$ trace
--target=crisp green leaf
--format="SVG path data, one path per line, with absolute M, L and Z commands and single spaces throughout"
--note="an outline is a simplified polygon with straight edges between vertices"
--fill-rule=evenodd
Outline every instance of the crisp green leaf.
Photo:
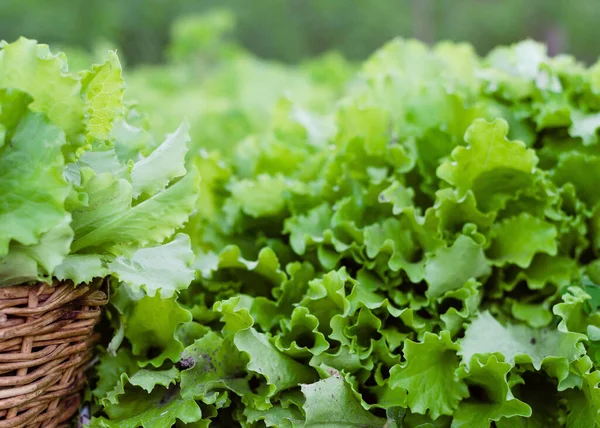
M 456 289 L 462 287 L 465 282 L 472 278 L 478 278 L 490 273 L 489 263 L 484 254 L 483 248 L 467 236 L 461 235 L 450 247 L 438 249 L 426 263 L 424 273 L 426 281 L 428 285 L 427 296 L 434 298 L 439 297 L 445 293 Z
M 176 334 L 178 327 L 182 324 L 192 320 L 191 314 L 173 299 L 164 299 L 159 296 L 145 296 L 134 303 L 130 314 L 126 319 L 125 335 L 131 343 L 133 354 L 148 358 L 142 364 L 150 364 L 156 367 L 161 366 L 165 360 L 178 361 L 184 347 Z M 152 356 L 151 350 L 158 350 L 158 355 Z
M 530 266 L 535 255 L 539 253 L 543 253 L 552 256 L 557 255 L 557 229 L 551 224 L 538 218 L 535 218 L 529 214 L 524 213 L 516 217 L 511 217 L 499 223 L 496 223 L 493 229 L 491 243 L 487 251 L 487 255 L 492 261 L 495 264 L 501 265 L 507 263 L 513 263 L 521 267 L 526 268 Z
M 448 332 L 443 331 L 439 336 L 428 332 L 423 337 L 423 341 L 418 343 L 406 339 L 403 351 L 407 362 L 394 366 L 390 371 L 390 385 L 394 388 L 400 387 L 406 389 L 408 393 L 407 403 L 412 412 L 423 414 L 428 411 L 434 420 L 441 415 L 450 415 L 457 407 L 460 400 L 468 396 L 467 385 L 454 374 L 460 362 L 456 352 L 460 349 L 458 345 L 453 343 Z
M 190 241 L 188 235 L 178 234 L 173 241 L 159 246 L 142 248 L 134 252 L 130 257 L 120 256 L 108 264 L 108 268 L 113 276 L 126 283 L 135 290 L 142 288 L 151 297 L 158 293 L 163 297 L 170 298 L 178 291 L 186 288 L 194 278 L 194 271 L 189 267 L 195 258 L 190 247 Z
M 143 194 L 153 195 L 167 186 L 171 180 L 185 175 L 186 171 L 184 162 L 186 154 L 188 150 L 187 144 L 190 140 L 189 133 L 189 125 L 184 123 L 173 133 L 168 135 L 165 141 L 148 156 L 135 163 L 131 171 L 131 175 L 133 190 L 133 197 L 136 198 Z
M 0 181 L 1 185 L 0 200 L 0 257 L 8 255 L 10 242 L 15 241 L 25 246 L 31 246 L 38 243 L 42 235 L 69 219 L 69 215 L 64 206 L 65 201 L 70 191 L 70 186 L 62 176 L 64 161 L 61 150 L 65 142 L 64 134 L 59 127 L 49 122 L 42 114 L 28 113 L 21 120 L 10 143 L 0 148 Z
M 384 426 L 384 421 L 376 417 L 363 408 L 352 392 L 350 386 L 338 372 L 330 377 L 311 384 L 300 385 L 306 400 L 303 407 L 306 418 L 305 427 L 341 428 L 350 427 L 359 427 L 372 428 Z
M 486 360 L 475 357 L 469 363 L 467 369 L 464 365 L 459 368 L 459 376 L 468 384 L 470 397 L 461 402 L 454 416 L 452 423 L 452 428 L 468 427 L 479 428 L 488 428 L 492 421 L 497 421 L 502 418 L 510 418 L 516 416 L 530 417 L 531 409 L 528 405 L 513 397 L 507 379 L 507 374 L 511 368 L 510 364 L 498 361 L 496 357 L 492 355 Z
M 81 78 L 82 90 L 88 109 L 88 119 L 86 127 L 87 136 L 93 139 L 104 140 L 108 138 L 112 130 L 113 123 L 123 112 L 123 93 L 125 85 L 123 80 L 121 65 L 117 56 L 113 50 L 108 53 L 108 58 L 104 64 L 95 66 L 91 71 L 83 72 Z
M 489 312 L 483 311 L 476 317 L 466 329 L 464 338 L 460 342 L 459 354 L 462 358 L 463 363 L 468 364 L 474 355 L 482 355 L 495 354 L 501 356 L 502 360 L 514 366 L 516 364 L 531 363 L 537 371 L 544 366 L 558 365 L 561 369 L 557 372 L 558 380 L 564 379 L 568 373 L 568 364 L 582 356 L 585 352 L 582 341 L 584 336 L 576 333 L 562 332 L 550 328 L 534 329 L 524 325 L 514 324 L 501 325 Z M 563 365 L 561 361 L 568 363 Z
M 27 246 L 13 242 L 10 246 L 8 255 L 0 259 L 0 286 L 16 285 L 36 280 L 49 281 L 53 272 L 56 277 L 56 272 L 65 261 L 65 257 L 69 254 L 70 245 L 74 235 L 70 225 L 70 219 L 68 215 L 61 223 L 51 229 L 40 237 L 39 243 Z M 69 278 L 78 283 L 83 281 L 75 276 Z
M 149 394 L 141 390 L 130 391 L 123 397 L 118 405 L 106 407 L 105 411 L 110 419 L 101 418 L 92 420 L 91 427 L 120 428 L 170 428 L 178 420 L 188 424 L 198 421 L 202 416 L 201 409 L 194 400 L 185 400 L 171 390 L 158 387 Z
M 240 395 L 250 391 L 244 374 L 247 362 L 235 347 L 231 339 L 223 339 L 213 332 L 210 332 L 186 348 L 181 355 L 181 360 L 187 362 L 188 369 L 182 371 L 181 378 L 182 396 L 187 399 L 204 399 L 207 393 L 215 389 L 227 388 Z
M 34 111 L 46 114 L 52 122 L 56 124 L 66 133 L 69 138 L 73 138 L 84 130 L 84 100 L 80 97 L 81 85 L 80 81 L 68 73 L 64 55 L 55 55 L 51 53 L 47 45 L 37 44 L 35 40 L 29 40 L 21 37 L 15 42 L 9 44 L 5 42 L 0 43 L 0 87 L 4 89 L 8 88 L 17 89 L 31 95 L 33 101 L 29 107 Z
M 463 147 L 457 147 L 452 153 L 452 161 L 446 161 L 438 168 L 437 175 L 455 187 L 459 192 L 461 196 L 472 190 L 480 206 L 485 210 L 496 209 L 506 198 L 511 197 L 522 187 L 527 186 L 530 182 L 538 160 L 534 151 L 527 148 L 521 141 L 511 141 L 507 139 L 508 125 L 504 120 L 498 119 L 491 123 L 478 119 L 468 128 L 465 139 L 469 146 Z
M 91 178 L 82 185 L 89 197 L 89 206 L 73 211 L 73 226 L 75 237 L 71 250 L 76 251 L 98 247 L 116 242 L 133 242 L 141 244 L 156 243 L 169 236 L 186 222 L 195 202 L 196 177 L 190 173 L 167 189 L 140 203 L 132 205 L 132 189 L 130 183 L 107 174 L 100 174 Z
M 107 276 L 109 271 L 100 255 L 78 254 L 71 254 L 64 259 L 61 264 L 56 267 L 54 271 L 54 275 L 56 278 L 61 280 L 70 279 L 76 284 L 89 282 L 95 278 L 101 278 Z
M 237 332 L 234 337 L 234 343 L 238 350 L 248 355 L 249 359 L 247 369 L 260 375 L 264 376 L 269 386 L 269 396 L 297 385 L 305 383 L 310 383 L 316 379 L 316 373 L 310 368 L 301 364 L 279 352 L 270 342 L 267 336 L 258 332 L 253 328 L 248 328 Z

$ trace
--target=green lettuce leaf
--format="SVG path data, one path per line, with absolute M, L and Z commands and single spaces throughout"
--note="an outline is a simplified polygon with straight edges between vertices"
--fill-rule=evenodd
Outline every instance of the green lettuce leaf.
M 407 362 L 394 366 L 390 371 L 390 384 L 393 388 L 400 387 L 406 389 L 408 393 L 407 403 L 412 412 L 424 414 L 428 411 L 433 419 L 437 419 L 441 415 L 451 415 L 462 399 L 468 396 L 467 386 L 455 373 L 459 366 L 459 359 L 456 353 L 460 348 L 457 344 L 453 343 L 448 332 L 442 332 L 439 336 L 426 332 L 421 343 L 406 340 L 403 352 Z
M 511 368 L 510 364 L 498 361 L 499 360 L 492 354 L 487 361 L 475 356 L 468 364 L 468 369 L 464 366 L 459 367 L 459 378 L 464 379 L 469 389 L 469 398 L 461 402 L 454 416 L 452 423 L 452 428 L 466 427 L 483 428 L 489 427 L 491 422 L 506 418 L 517 416 L 527 417 L 531 416 L 531 408 L 513 396 L 507 380 L 507 375 Z
M 349 426 L 380 427 L 386 422 L 376 417 L 363 408 L 353 394 L 349 385 L 339 373 L 335 373 L 330 377 L 311 384 L 300 385 L 305 398 L 303 408 L 306 418 L 305 427 L 315 427 L 332 428 Z
M 533 329 L 525 325 L 513 324 L 503 325 L 488 312 L 484 311 L 479 313 L 467 328 L 464 337 L 460 342 L 459 354 L 466 365 L 476 355 L 498 355 L 504 361 L 511 365 L 528 363 L 533 365 L 536 370 L 540 370 L 543 366 L 550 371 L 556 370 L 555 374 L 559 381 L 565 379 L 568 374 L 569 364 L 579 358 L 586 352 L 582 342 L 585 338 L 583 334 L 557 331 L 551 328 Z
M 191 314 L 177 303 L 173 298 L 169 299 L 162 298 L 158 295 L 153 297 L 145 296 L 133 303 L 131 312 L 126 319 L 125 336 L 130 341 L 133 354 L 146 359 L 139 363 L 145 365 L 149 364 L 155 367 L 159 367 L 167 360 L 175 362 L 179 360 L 180 355 L 184 347 L 177 334 L 178 328 L 183 324 L 192 320 Z
M 86 132 L 89 138 L 99 140 L 104 140 L 108 139 L 111 133 L 113 124 L 116 119 L 124 113 L 123 98 L 123 94 L 125 85 L 122 75 L 122 69 L 118 57 L 114 51 L 109 51 L 107 60 L 104 64 L 94 66 L 91 71 L 82 72 L 81 79 L 82 91 L 84 95 L 88 110 L 88 117 L 86 127 Z
M 189 267 L 195 258 L 191 250 L 189 236 L 179 233 L 172 241 L 163 245 L 138 249 L 130 257 L 118 256 L 108 264 L 108 269 L 113 276 L 124 282 L 135 290 L 142 288 L 151 297 L 158 293 L 165 298 L 170 298 L 178 291 L 186 288 L 194 278 L 194 271 Z
M 71 143 L 80 144 L 76 136 L 84 131 L 84 121 L 85 105 L 83 100 L 80 96 L 81 88 L 81 82 L 76 78 L 68 73 L 64 54 L 52 54 L 48 46 L 22 37 L 13 43 L 1 42 L 0 47 L 0 80 L 2 89 L 16 89 L 31 95 L 33 101 L 30 106 L 32 111 L 46 114 L 50 120 L 64 131 Z
M 64 205 L 71 188 L 62 175 L 64 161 L 61 151 L 66 142 L 63 131 L 40 114 L 28 112 L 21 120 L 10 143 L 0 147 L 0 180 L 3 189 L 0 196 L 0 256 L 6 256 L 9 251 L 9 245 L 13 241 L 26 246 L 37 245 L 42 235 L 69 219 L 69 214 L 65 209 Z
M 250 372 L 257 373 L 265 378 L 268 386 L 268 392 L 265 396 L 269 397 L 278 392 L 282 391 L 299 384 L 308 383 L 316 380 L 316 373 L 310 368 L 301 364 L 279 352 L 270 342 L 267 336 L 258 332 L 252 328 L 248 328 L 237 332 L 234 337 L 234 343 L 238 350 L 248 355 L 249 361 L 247 368 Z
M 508 125 L 504 120 L 498 119 L 491 123 L 478 119 L 468 129 L 464 139 L 469 145 L 465 147 L 457 147 L 452 154 L 452 161 L 446 161 L 439 166 L 437 176 L 453 185 L 462 196 L 469 190 L 473 191 L 480 207 L 487 211 L 497 209 L 501 206 L 507 198 L 513 197 L 518 190 L 529 185 L 538 160 L 534 151 L 527 148 L 521 141 L 511 141 L 507 139 Z

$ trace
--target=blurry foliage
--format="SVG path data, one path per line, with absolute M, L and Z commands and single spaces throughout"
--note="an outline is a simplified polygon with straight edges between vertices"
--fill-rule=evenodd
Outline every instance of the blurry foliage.
M 529 37 L 548 42 L 551 52 L 567 51 L 586 61 L 593 61 L 598 55 L 594 42 L 600 34 L 600 2 L 596 0 L 576 0 L 569 2 L 557 0 L 379 0 L 375 1 L 321 0 L 21 0 L 2 0 L 0 4 L 0 39 L 13 40 L 22 35 L 56 45 L 92 49 L 98 40 L 107 40 L 119 47 L 130 64 L 162 62 L 168 54 L 176 57 L 183 52 L 166 52 L 172 24 L 176 18 L 218 7 L 231 9 L 236 19 L 235 36 L 241 45 L 260 56 L 289 62 L 293 62 L 334 49 L 339 50 L 349 59 L 361 59 L 394 36 L 416 37 L 429 42 L 445 39 L 471 42 L 481 54 L 500 44 L 506 44 Z M 223 21 L 222 26 L 231 26 L 232 22 Z M 199 33 L 193 40 L 203 39 Z
M 208 13 L 197 15 L 187 15 L 174 22 L 170 44 L 166 47 L 167 57 L 166 63 L 140 65 L 126 70 L 128 98 L 139 102 L 139 111 L 147 115 L 156 138 L 159 142 L 166 133 L 177 127 L 185 117 L 191 125 L 190 133 L 194 141 L 194 149 L 217 149 L 225 153 L 237 142 L 247 136 L 263 130 L 270 125 L 273 110 L 278 104 L 292 102 L 296 105 L 321 113 L 341 96 L 347 81 L 354 72 L 354 66 L 341 55 L 336 53 L 329 53 L 305 60 L 293 66 L 262 59 L 238 45 L 232 35 L 234 28 L 234 19 L 230 11 L 217 9 Z M 94 55 L 88 62 L 98 62 L 102 56 Z M 81 63 L 80 56 L 76 56 L 77 61 Z

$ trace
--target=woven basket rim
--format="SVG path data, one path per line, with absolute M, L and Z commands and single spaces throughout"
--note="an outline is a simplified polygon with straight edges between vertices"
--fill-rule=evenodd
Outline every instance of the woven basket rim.
M 85 371 L 93 357 L 93 347 L 98 337 L 93 328 L 100 321 L 102 308 L 109 301 L 110 278 L 95 278 L 89 283 L 75 285 L 71 280 L 61 281 L 55 280 L 51 283 L 29 283 L 0 288 L 0 428 L 62 426 L 76 413 L 80 403 L 80 393 L 85 384 Z

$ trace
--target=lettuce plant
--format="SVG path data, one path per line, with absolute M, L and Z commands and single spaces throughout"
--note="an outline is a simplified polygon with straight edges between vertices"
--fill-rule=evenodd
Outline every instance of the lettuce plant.
M 542 46 L 530 41 L 497 49 L 482 59 L 468 45 L 443 43 L 431 48 L 414 41 L 394 40 L 377 51 L 345 85 L 344 96 L 317 115 L 285 99 L 278 103 L 267 131 L 249 135 L 222 155 L 201 150 L 188 161 L 203 177 L 196 211 L 186 229 L 194 247 L 196 278 L 189 288 L 167 299 L 127 287 L 118 289 L 112 301 L 121 315 L 114 339 L 98 367 L 98 381 L 90 391 L 95 403 L 92 426 L 112 427 L 229 426 L 260 427 L 550 427 L 588 428 L 600 423 L 600 265 L 596 259 L 600 246 L 600 198 L 596 197 L 600 164 L 600 67 L 585 67 L 567 56 L 548 58 Z M 78 242 L 96 242 L 84 237 Z
M 119 279 L 135 290 L 142 289 L 154 296 L 159 283 L 162 295 L 171 295 L 178 289 L 185 288 L 195 275 L 189 265 L 193 259 L 189 238 L 184 234 L 174 234 L 187 220 L 197 200 L 197 174 L 187 172 L 184 161 L 189 139 L 185 124 L 154 149 L 147 131 L 136 114 L 123 100 L 124 83 L 118 57 L 111 51 L 106 62 L 76 75 L 69 72 L 64 54 L 52 54 L 47 46 L 22 38 L 12 44 L 0 44 L 0 287 L 30 283 L 36 281 L 69 280 L 76 284 L 107 276 Z

